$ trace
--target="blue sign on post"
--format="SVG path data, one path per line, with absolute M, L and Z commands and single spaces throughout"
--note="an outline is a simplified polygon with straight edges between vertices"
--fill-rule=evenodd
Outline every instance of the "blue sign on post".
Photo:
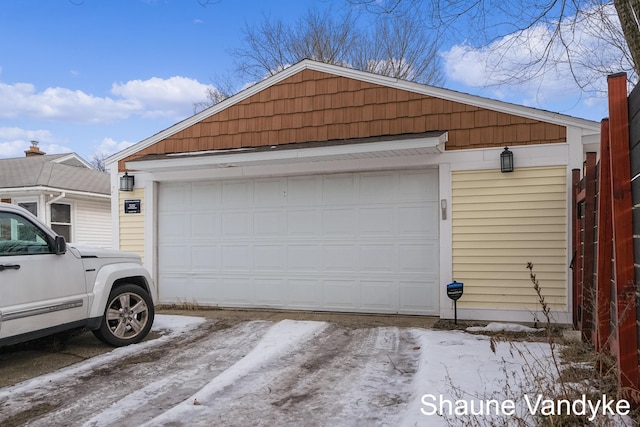
M 454 322 L 457 326 L 457 300 L 461 298 L 463 294 L 464 284 L 461 282 L 454 281 L 446 286 L 447 288 L 447 295 L 450 299 L 454 301 Z
M 449 298 L 455 301 L 457 301 L 463 294 L 463 290 L 464 284 L 460 282 L 458 282 L 454 280 L 455 281 L 447 285 L 447 294 Z

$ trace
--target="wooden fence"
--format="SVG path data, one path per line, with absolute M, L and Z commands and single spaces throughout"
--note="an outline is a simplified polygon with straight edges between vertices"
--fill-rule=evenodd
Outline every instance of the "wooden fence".
M 599 160 L 596 153 L 587 153 L 583 170 L 573 170 L 573 262 L 573 325 L 582 332 L 583 340 L 593 344 L 597 351 L 609 351 L 616 358 L 618 365 L 618 380 L 621 391 L 640 390 L 639 369 L 640 314 L 636 281 L 640 276 L 640 176 L 640 89 L 636 88 L 628 98 L 626 74 L 617 74 L 608 77 L 609 118 L 602 121 Z

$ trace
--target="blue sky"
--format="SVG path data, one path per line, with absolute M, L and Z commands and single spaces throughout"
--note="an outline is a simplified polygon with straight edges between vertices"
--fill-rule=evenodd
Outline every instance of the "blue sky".
M 196 0 L 3 0 L 0 6 L 0 151 L 0 157 L 21 157 L 32 139 L 39 141 L 41 149 L 50 154 L 74 151 L 89 161 L 96 152 L 109 155 L 156 133 L 193 114 L 193 103 L 204 100 L 206 88 L 211 86 L 215 77 L 233 72 L 235 62 L 228 50 L 242 45 L 242 26 L 260 23 L 265 15 L 294 21 L 310 8 L 345 7 L 345 0 L 240 1 L 228 0 L 211 1 L 204 7 Z M 464 60 L 455 60 L 455 53 L 467 45 L 461 40 L 441 49 L 447 88 L 598 121 L 607 115 L 605 100 L 582 97 L 569 81 L 557 78 L 522 86 L 481 86 L 487 79 L 482 51 L 475 51 Z

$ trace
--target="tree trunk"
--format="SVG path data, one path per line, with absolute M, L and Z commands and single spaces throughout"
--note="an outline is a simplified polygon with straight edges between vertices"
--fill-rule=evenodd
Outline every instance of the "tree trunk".
M 621 24 L 622 30 L 634 63 L 634 69 L 636 74 L 640 75 L 640 31 L 638 18 L 640 17 L 640 0 L 614 0 L 613 2 L 615 7 Z

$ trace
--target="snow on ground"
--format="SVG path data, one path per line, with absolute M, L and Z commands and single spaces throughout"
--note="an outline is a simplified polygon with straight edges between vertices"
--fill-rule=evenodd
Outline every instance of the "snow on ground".
M 500 323 L 494 322 L 482 327 L 470 327 L 466 328 L 466 331 L 471 332 L 514 332 L 535 333 L 544 331 L 544 328 L 534 328 L 528 327 L 524 325 L 508 323 Z
M 164 333 L 161 337 L 155 340 L 148 341 L 132 346 L 118 348 L 108 353 L 94 357 L 84 362 L 76 364 L 58 371 L 25 381 L 15 386 L 2 389 L 0 389 L 0 402 L 12 394 L 23 390 L 36 389 L 41 385 L 55 382 L 61 379 L 80 375 L 84 373 L 105 365 L 116 362 L 126 356 L 135 354 L 155 346 L 161 343 L 168 342 L 185 333 L 196 328 L 206 320 L 204 318 L 183 316 L 156 315 L 152 331 Z
M 497 407 L 512 399 L 518 415 L 524 415 L 525 398 L 551 399 L 535 380 L 537 374 L 549 371 L 550 346 L 544 343 L 494 343 L 486 336 L 457 331 L 438 331 L 415 328 L 348 328 L 323 322 L 285 320 L 277 323 L 262 321 L 223 324 L 192 317 L 157 315 L 154 329 L 166 331 L 160 338 L 110 352 L 71 367 L 0 390 L 0 423 L 24 419 L 32 426 L 68 425 L 101 426 L 117 425 L 178 426 L 234 425 L 413 426 L 486 425 L 493 419 L 501 425 L 507 422 L 510 407 Z M 476 411 L 487 401 L 494 402 L 484 414 L 472 416 L 473 404 Z M 50 407 L 50 413 L 31 415 L 30 407 Z

